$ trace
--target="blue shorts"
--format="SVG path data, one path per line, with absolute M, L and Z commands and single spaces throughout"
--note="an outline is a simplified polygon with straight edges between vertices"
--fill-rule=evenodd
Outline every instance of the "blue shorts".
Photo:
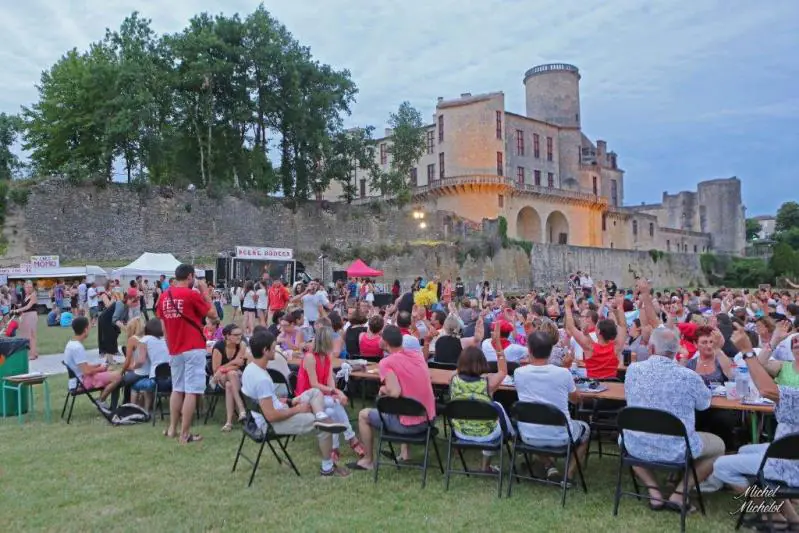
M 379 429 L 383 427 L 383 419 L 386 423 L 385 428 L 391 433 L 403 435 L 417 435 L 427 431 L 428 424 L 423 422 L 419 424 L 408 426 L 401 423 L 398 415 L 390 414 L 385 414 L 381 417 L 376 409 L 370 409 L 368 415 L 368 422 L 370 426 Z

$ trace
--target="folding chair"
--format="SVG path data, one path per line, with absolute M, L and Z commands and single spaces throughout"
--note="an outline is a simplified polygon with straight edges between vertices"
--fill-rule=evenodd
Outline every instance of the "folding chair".
M 284 385 L 286 388 L 288 398 L 294 398 L 294 388 L 287 377 L 279 371 L 275 369 L 269 369 L 268 367 L 267 371 L 270 377 L 275 385 Z
M 169 398 L 172 392 L 171 381 L 171 369 L 169 363 L 165 362 L 157 365 L 154 371 L 154 378 L 155 384 L 153 400 L 153 409 L 151 414 L 153 427 L 155 424 L 155 410 L 158 406 L 161 422 L 164 418 L 163 398 Z
M 213 416 L 220 397 L 224 398 L 226 393 L 225 389 L 216 384 L 211 388 L 210 381 L 213 376 L 213 372 L 210 359 L 206 363 L 206 389 L 203 395 L 204 401 L 207 397 L 207 402 L 204 420 L 204 424 L 207 425 L 209 418 Z M 198 409 L 197 413 L 200 417 L 200 412 Z
M 511 496 L 513 480 L 526 479 L 541 483 L 561 486 L 561 505 L 565 508 L 566 494 L 569 487 L 568 474 L 569 465 L 573 456 L 575 461 L 580 482 L 583 492 L 587 493 L 587 488 L 579 458 L 576 453 L 575 448 L 578 444 L 575 440 L 568 420 L 565 414 L 551 404 L 539 402 L 520 402 L 515 403 L 511 410 L 511 419 L 516 431 L 514 436 L 509 477 L 509 484 L 507 496 Z M 516 458 L 518 453 L 523 453 L 526 459 L 529 454 L 551 457 L 561 458 L 565 459 L 563 478 L 560 482 L 529 476 L 520 475 L 516 470 Z M 562 446 L 539 446 L 525 443 L 522 439 L 518 427 L 519 423 L 534 424 L 565 428 L 568 439 L 566 444 Z
M 505 439 L 505 431 L 496 439 L 489 442 L 475 442 L 460 439 L 451 431 L 448 438 L 448 446 L 445 473 L 445 490 L 449 490 L 450 474 L 459 474 L 485 476 L 494 476 L 498 478 L 497 485 L 498 497 L 501 497 L 504 463 L 503 443 Z M 502 428 L 502 422 L 499 412 L 495 406 L 484 401 L 464 399 L 466 400 L 453 400 L 448 403 L 444 411 L 445 418 L 452 427 L 452 420 L 467 421 L 495 421 Z M 499 451 L 499 475 L 488 472 L 480 472 L 470 471 L 467 466 L 462 452 L 467 449 L 474 449 L 484 451 Z M 457 452 L 464 470 L 452 470 L 452 452 L 454 448 Z
M 618 419 L 618 427 L 620 434 L 620 458 L 615 491 L 613 515 L 617 517 L 621 495 L 634 496 L 641 501 L 638 484 L 632 467 L 637 466 L 642 468 L 682 473 L 683 480 L 682 485 L 683 503 L 680 514 L 681 532 L 685 532 L 685 523 L 690 503 L 689 499 L 688 480 L 689 473 L 693 475 L 696 493 L 701 513 L 705 515 L 705 508 L 695 469 L 695 460 L 692 454 L 686 428 L 682 421 L 674 415 L 663 410 L 637 407 L 626 407 L 619 412 Z M 631 455 L 625 445 L 625 431 L 633 431 L 682 438 L 685 448 L 684 459 L 680 461 L 649 461 L 637 458 Z M 629 466 L 635 492 L 633 493 L 622 491 L 621 485 L 622 471 L 625 466 Z
M 615 438 L 615 434 L 618 430 L 617 423 L 618 414 L 624 406 L 620 405 L 616 408 L 607 408 L 608 403 L 613 404 L 613 400 L 603 400 L 595 398 L 583 398 L 577 406 L 575 418 L 588 422 L 591 432 L 589 446 L 586 456 L 586 466 L 591 453 L 597 454 L 600 459 L 605 455 L 617 457 L 617 453 L 603 451 L 603 444 L 616 445 L 619 440 Z M 601 380 L 603 382 L 622 382 L 618 379 L 613 378 Z M 597 451 L 591 451 L 591 444 L 595 440 L 597 444 Z M 603 440 L 603 434 L 611 438 Z
M 784 460 L 799 461 L 799 433 L 794 433 L 775 440 L 768 446 L 751 486 L 766 489 L 776 489 L 776 493 L 766 499 L 768 500 L 791 499 L 799 499 L 799 486 L 787 486 L 783 481 L 772 480 L 765 477 L 764 470 L 768 460 Z M 761 525 L 759 518 L 760 512 L 751 520 L 745 520 L 746 512 L 744 511 L 739 514 L 735 529 L 739 529 L 745 521 L 750 526 Z M 775 531 L 771 513 L 766 513 L 768 518 L 766 523 L 770 531 Z M 747 509 L 752 498 L 748 490 L 741 509 Z
M 97 400 L 93 397 L 91 393 L 103 391 L 104 387 L 98 387 L 87 389 L 80 378 L 76 374 L 63 360 L 62 363 L 67 370 L 69 381 L 75 380 L 76 386 L 71 389 L 68 387 L 63 408 L 62 409 L 61 417 L 63 420 L 69 402 L 69 412 L 67 416 L 67 424 L 70 423 L 74 407 L 75 401 L 78 396 L 87 396 L 91 402 L 103 416 L 107 420 L 111 423 L 111 416 L 101 409 Z
M 267 444 L 280 465 L 283 461 L 272 444 L 272 440 L 277 443 L 289 464 L 297 476 L 301 475 L 290 456 L 282 439 L 287 439 L 288 435 L 280 435 L 276 433 L 272 425 L 264 416 L 257 401 L 243 394 L 242 395 L 247 413 L 247 418 L 242 427 L 242 436 L 233 465 L 232 472 L 235 472 L 240 457 L 252 465 L 252 469 L 247 486 L 251 486 L 263 452 L 264 446 Z M 242 452 L 244 442 L 248 438 L 260 445 L 255 459 L 251 459 Z M 259 431 L 253 416 L 257 412 L 266 422 L 265 431 Z
M 438 432 L 433 423 L 428 417 L 426 408 L 419 402 L 411 398 L 399 397 L 379 397 L 376 403 L 376 408 L 382 424 L 378 434 L 378 443 L 374 453 L 375 460 L 374 469 L 374 482 L 377 483 L 383 442 L 388 443 L 394 466 L 399 467 L 422 469 L 422 488 L 425 487 L 426 482 L 430 443 L 432 442 L 441 472 L 444 473 L 443 467 L 435 439 Z M 409 435 L 393 433 L 387 430 L 385 415 L 410 416 L 424 417 L 427 422 L 425 429 L 418 433 Z M 402 464 L 397 460 L 392 443 L 407 444 L 421 444 L 425 446 L 423 465 Z

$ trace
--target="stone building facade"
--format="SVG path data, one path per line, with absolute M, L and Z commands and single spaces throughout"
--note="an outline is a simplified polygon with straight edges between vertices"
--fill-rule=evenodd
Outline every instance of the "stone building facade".
M 580 73 L 575 66 L 561 63 L 536 66 L 525 73 L 526 115 L 507 111 L 504 93 L 464 94 L 454 99 L 438 98 L 432 123 L 425 128 L 426 150 L 409 176 L 414 204 L 429 211 L 448 211 L 474 221 L 506 217 L 509 236 L 537 243 L 566 244 L 590 247 L 699 253 L 710 250 L 739 254 L 744 250 L 744 209 L 741 201 L 740 182 L 735 178 L 700 183 L 697 192 L 664 193 L 662 204 L 624 207 L 624 171 L 618 166 L 618 157 L 603 140 L 592 141 L 582 132 L 579 85 Z M 368 173 L 359 169 L 351 176 L 361 201 L 371 201 L 381 195 L 371 188 Z M 386 130 L 384 137 L 376 140 L 375 156 L 377 164 L 386 169 L 391 167 L 391 130 Z M 342 192 L 340 184 L 335 182 L 323 196 L 330 201 L 339 200 Z

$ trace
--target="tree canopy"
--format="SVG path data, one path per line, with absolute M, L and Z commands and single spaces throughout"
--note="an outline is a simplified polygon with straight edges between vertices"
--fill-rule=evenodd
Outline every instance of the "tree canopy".
M 22 109 L 24 148 L 30 151 L 34 172 L 40 175 L 63 175 L 74 181 L 110 182 L 121 161 L 128 183 L 139 180 L 153 184 L 178 185 L 192 184 L 205 189 L 232 187 L 282 193 L 286 197 L 300 202 L 326 189 L 332 179 L 347 181 L 352 159 L 366 162 L 365 153 L 371 142 L 371 128 L 363 128 L 360 135 L 345 134 L 342 124 L 358 91 L 349 73 L 319 62 L 262 5 L 246 17 L 202 14 L 193 17 L 180 33 L 156 36 L 149 21 L 135 12 L 85 51 L 70 50 L 42 75 L 38 88 L 38 101 Z M 15 161 L 3 155 L 3 118 L 0 118 L 0 173 Z M 269 157 L 270 150 L 278 155 L 279 167 L 274 169 Z
M 745 223 L 746 241 L 752 241 L 757 238 L 758 234 L 762 231 L 762 225 L 757 219 L 751 218 L 746 218 Z

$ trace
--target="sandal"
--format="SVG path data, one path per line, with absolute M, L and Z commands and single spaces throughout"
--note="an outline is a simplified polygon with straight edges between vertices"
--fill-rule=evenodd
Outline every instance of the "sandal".
M 246 411 L 242 411 L 239 415 L 238 421 L 241 423 L 242 423 L 246 420 L 247 416 Z
M 221 429 L 222 432 L 228 432 L 232 431 L 233 427 L 231 423 L 225 423 Z
M 174 438 L 178 435 L 174 434 L 169 435 L 169 430 L 167 429 L 165 429 L 162 433 L 163 436 L 167 438 Z
M 186 438 L 181 437 L 180 440 L 180 444 L 188 444 L 202 441 L 202 436 L 193 434 L 189 434 Z

